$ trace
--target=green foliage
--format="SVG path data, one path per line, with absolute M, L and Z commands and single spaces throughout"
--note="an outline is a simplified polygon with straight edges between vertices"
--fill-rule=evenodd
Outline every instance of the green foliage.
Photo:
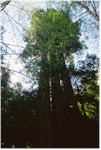
M 67 54 L 74 51 L 74 49 L 69 52 L 71 46 L 71 44 L 73 49 L 73 44 L 76 46 L 79 41 L 78 42 L 79 34 L 79 23 L 77 22 L 73 23 L 71 19 L 70 18 L 68 13 L 63 11 L 62 10 L 58 11 L 54 9 L 49 9 L 51 10 L 45 10 L 47 11 L 41 10 L 37 11 L 32 17 L 31 27 L 29 31 L 29 36 L 30 34 L 31 39 L 34 43 L 35 40 L 35 43 L 39 49 L 40 50 L 43 52 L 43 51 L 48 52 L 52 51 L 52 53 L 56 51 L 57 50 L 58 52 L 61 51 L 63 52 L 64 50 L 66 52 L 67 50 Z M 79 48 L 78 46 L 77 48 Z
M 52 70 L 59 70 L 59 68 L 61 68 L 63 61 L 63 60 L 60 55 L 63 54 L 63 58 L 65 54 L 65 56 L 68 56 L 75 52 L 79 49 L 82 49 L 82 43 L 81 45 L 79 41 L 80 33 L 80 22 L 72 22 L 69 12 L 69 8 L 67 9 L 62 9 L 62 7 L 60 8 L 52 9 L 52 8 L 44 10 L 40 9 L 35 11 L 32 16 L 31 26 L 24 37 L 24 38 L 27 43 L 26 47 L 21 56 L 26 59 L 28 71 L 36 75 L 36 76 L 40 76 L 40 70 L 39 72 L 42 63 L 41 62 L 41 58 L 42 53 L 46 53 L 47 57 L 47 68 L 46 66 L 48 73 L 52 72 Z
M 83 105 L 85 112 L 86 116 L 91 119 L 95 119 L 98 120 L 99 118 L 99 87 L 98 83 L 99 77 L 98 78 L 99 63 L 99 59 L 94 55 L 87 55 L 86 59 L 84 60 L 86 61 L 83 61 L 79 62 L 78 72 L 77 70 L 76 74 L 78 78 L 79 77 L 78 85 L 79 87 L 79 95 L 82 95 L 80 96 L 82 97 L 77 100 L 81 103 L 78 104 L 81 111 L 83 114 L 82 105 Z
M 94 119 L 98 120 L 99 118 L 99 114 L 98 107 L 95 106 L 97 105 L 90 103 L 86 102 L 84 106 L 85 107 L 85 111 L 86 115 L 89 119 Z

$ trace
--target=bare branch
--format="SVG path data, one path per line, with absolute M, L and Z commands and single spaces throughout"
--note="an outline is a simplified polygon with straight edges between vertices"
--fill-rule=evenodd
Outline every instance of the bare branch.
M 92 1 L 93 5 L 93 9 L 94 9 L 96 15 L 98 15 L 97 12 L 97 8 L 94 1 Z
M 26 10 L 15 5 L 11 4 L 10 5 L 19 9 L 26 12 L 27 15 L 27 11 L 31 12 L 28 10 Z
M 8 54 L 1 54 L 4 55 L 17 55 L 21 53 L 8 53 L 10 54 L 6 53 Z
M 11 4 L 10 5 L 14 7 L 15 7 L 24 11 L 27 11 L 15 5 Z
M 14 45 L 7 43 L 2 42 L 0 43 L 5 44 L 11 46 L 24 48 L 26 47 L 18 45 Z
M 78 1 L 75 2 L 80 5 L 85 9 L 86 9 L 88 13 L 94 17 L 97 22 L 99 22 L 99 16 L 96 14 L 91 10 L 90 9 L 87 5 L 82 2 Z
M 5 7 L 9 4 L 11 0 L 7 1 L 6 1 L 2 3 L 1 4 L 1 11 L 3 11 Z
M 6 14 L 8 16 L 17 24 L 24 30 L 26 31 L 26 29 L 14 19 L 12 19 L 14 18 L 10 16 L 7 12 L 3 10 Z
M 23 57 L 21 57 L 18 55 L 17 55 L 18 54 L 13 51 L 15 50 L 12 50 L 9 46 L 4 43 L 1 44 L 3 44 L 14 53 L 15 53 L 15 56 L 16 54 L 26 65 L 26 62 L 21 58 Z
M 84 12 L 77 16 L 79 17 L 83 15 L 85 14 L 86 16 L 87 11 Z M 88 14 L 87 13 L 87 15 L 88 15 Z M 84 17 L 85 16 L 83 16 L 83 17 Z
M 17 73 L 22 75 L 32 80 L 36 80 L 36 79 L 24 74 L 21 72 L 11 69 L 4 67 L 2 67 L 8 70 L 9 71 Z
M 5 12 L 8 17 L 9 20 L 11 24 L 13 31 L 14 34 L 17 42 L 17 46 L 18 45 L 18 41 L 15 31 L 15 29 L 14 29 L 12 21 L 9 15 Z

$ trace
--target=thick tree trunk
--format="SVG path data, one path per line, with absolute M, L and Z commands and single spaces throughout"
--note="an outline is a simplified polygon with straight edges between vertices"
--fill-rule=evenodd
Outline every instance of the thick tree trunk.
M 41 69 L 39 84 L 39 90 L 40 94 L 39 103 L 39 147 L 43 148 L 54 147 L 67 147 L 70 145 L 71 145 L 72 138 L 70 138 L 70 132 L 69 130 L 71 129 L 69 125 L 68 119 L 70 118 L 70 116 L 68 117 L 68 113 L 70 113 L 69 107 L 71 104 L 74 105 L 76 104 L 76 108 L 77 108 L 77 104 L 75 102 L 75 98 L 69 75 L 68 70 L 67 70 L 63 56 L 63 54 L 59 55 L 57 59 L 57 56 L 52 54 L 51 53 L 50 61 L 51 59 L 51 64 L 52 68 L 50 70 L 51 85 L 52 99 L 52 120 L 51 122 L 50 111 L 50 98 L 49 81 L 49 77 L 47 63 L 47 54 L 43 53 L 41 59 L 42 64 Z M 60 84 L 60 81 L 64 82 L 63 83 L 63 85 Z M 76 109 L 74 109 L 74 110 L 76 114 Z M 61 62 L 59 65 L 59 61 Z M 52 132 L 52 136 L 51 134 Z
M 53 113 L 53 125 L 54 129 L 53 131 L 56 136 L 53 137 L 58 140 L 53 140 L 57 143 L 55 143 L 55 147 L 71 147 L 73 142 L 75 143 L 74 132 L 73 134 L 72 130 L 75 131 L 75 127 L 79 127 L 78 126 L 80 119 L 80 113 L 77 104 L 72 86 L 70 79 L 69 73 L 66 67 L 65 62 L 63 55 L 63 53 L 62 52 L 59 56 L 58 60 L 60 61 L 60 63 L 56 70 L 54 70 L 55 78 L 52 83 L 52 95 L 53 99 L 52 104 L 53 102 L 53 109 L 52 107 Z M 63 84 L 61 86 L 60 82 L 61 80 Z M 75 120 L 77 122 L 76 125 L 74 124 Z M 59 64 L 57 63 L 56 60 L 53 62 Z M 72 106 L 73 108 L 70 107 Z
M 61 65 L 56 66 L 56 65 L 60 63 L 59 62 L 57 62 L 61 60 L 61 58 L 58 60 L 57 57 L 56 57 L 52 55 L 51 58 L 51 62 L 52 60 L 53 64 L 57 64 L 54 66 L 56 67 L 52 68 L 51 74 L 52 84 L 52 127 L 53 147 L 68 147 L 67 144 L 68 146 L 70 142 L 69 139 L 69 131 L 67 135 L 67 132 L 68 128 L 67 121 L 67 112 L 66 114 L 67 104 L 68 100 L 66 96 L 65 98 L 65 94 L 64 87 L 60 85 L 60 75 L 61 77 L 60 67 L 61 69 L 63 68 L 63 64 L 60 66 Z M 64 69 L 63 71 L 63 76 L 64 74 Z
M 55 79 L 55 84 L 53 81 L 52 84 L 52 132 L 53 130 L 52 134 L 53 132 L 52 136 L 53 134 L 52 140 L 53 138 L 53 147 L 62 147 L 64 140 L 64 134 L 63 130 L 64 120 L 65 122 L 64 118 L 64 114 L 63 112 L 64 110 L 63 95 L 62 91 L 60 87 L 59 80 L 59 76 L 57 73 L 57 77 L 53 78 Z
M 38 112 L 39 116 L 38 121 L 39 128 L 38 147 L 41 148 L 47 148 L 51 147 L 51 130 L 50 115 L 50 100 L 49 85 L 49 80 L 47 64 L 47 54 L 43 53 L 41 55 L 41 70 L 39 82 L 39 96 L 40 94 L 39 101 L 39 112 L 38 110 L 39 114 Z
M 69 74 L 68 69 L 67 70 L 65 62 L 64 57 L 62 52 L 60 55 L 59 53 L 59 61 L 61 58 L 61 62 L 59 70 L 60 77 L 63 83 L 63 87 L 65 96 L 65 102 L 67 106 L 66 107 L 73 103 L 74 105 L 75 101 L 74 92 L 72 86 Z

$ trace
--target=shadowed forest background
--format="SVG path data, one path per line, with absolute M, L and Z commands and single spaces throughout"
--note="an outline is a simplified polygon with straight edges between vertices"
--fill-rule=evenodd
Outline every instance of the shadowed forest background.
M 40 1 L 41 7 L 34 7 L 35 4 L 30 1 L 21 3 L 20 1 L 13 0 L 9 1 L 2 1 L 1 4 L 2 20 L 3 24 L 1 26 L 1 41 L 2 45 L 1 50 L 1 147 L 4 148 L 99 148 L 99 57 L 98 53 L 99 49 L 99 45 L 98 41 L 99 37 L 99 1 L 62 1 L 58 2 L 54 1 Z M 15 7 L 19 9 L 18 16 L 13 17 L 10 14 L 10 7 Z M 16 78 L 16 74 L 19 74 L 25 78 L 18 78 L 19 82 L 13 83 L 12 74 Z M 8 42 L 7 38 L 9 39 L 12 32 L 17 44 L 14 44 L 13 41 Z M 23 69 L 19 71 L 15 68 L 18 60 Z M 97 43 L 97 47 L 94 52 L 92 47 Z M 86 44 L 87 40 L 90 48 L 89 50 Z M 7 30 L 7 24 L 12 31 Z M 16 60 L 11 56 L 13 55 L 17 56 Z M 28 87 L 24 88 L 25 82 L 27 83 Z M 90 35 L 93 41 L 89 42 Z M 8 37 L 4 35 L 8 32 Z M 12 62 L 8 63 L 9 59 Z M 15 67 L 12 67 L 14 62 Z M 22 45 L 23 41 L 25 45 Z M 21 35 L 22 41 L 20 38 Z

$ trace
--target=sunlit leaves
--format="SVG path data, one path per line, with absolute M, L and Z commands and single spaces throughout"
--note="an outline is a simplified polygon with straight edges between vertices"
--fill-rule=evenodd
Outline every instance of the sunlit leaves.
M 99 89 L 98 80 L 99 80 L 98 76 L 99 64 L 99 59 L 95 56 L 97 55 L 87 55 L 86 59 L 85 61 L 81 61 L 81 64 L 79 61 L 78 72 L 77 74 L 76 74 L 79 79 L 78 81 L 79 95 L 83 96 L 82 97 L 78 99 L 79 103 L 79 105 L 78 105 L 80 110 L 83 115 L 83 110 L 84 109 L 86 116 L 91 119 L 97 119 L 98 121 L 99 114 L 98 116 L 99 112 Z M 82 104 L 84 108 L 83 109 L 82 108 Z

